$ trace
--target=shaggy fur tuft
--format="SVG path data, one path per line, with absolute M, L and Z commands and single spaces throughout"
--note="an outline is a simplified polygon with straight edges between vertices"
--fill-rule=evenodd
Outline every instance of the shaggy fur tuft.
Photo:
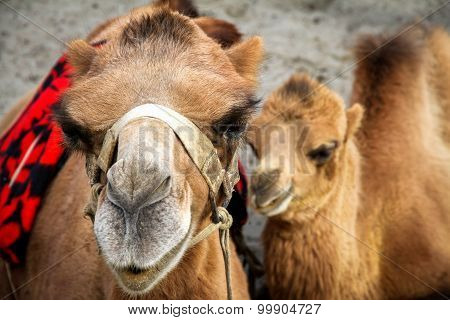
M 294 76 L 289 79 L 283 86 L 281 90 L 281 94 L 288 96 L 293 96 L 303 101 L 311 100 L 310 96 L 314 94 L 314 90 L 318 87 L 318 84 L 309 78 L 305 76 L 296 77 Z
M 186 0 L 159 0 L 154 3 L 154 5 L 159 6 L 166 6 L 172 10 L 177 11 L 182 14 L 191 18 L 197 18 L 199 15 L 199 13 L 193 2 L 194 1 Z
M 123 30 L 120 39 L 121 45 L 125 47 L 128 46 L 136 47 L 152 38 L 157 38 L 162 39 L 180 44 L 187 44 L 191 43 L 191 34 L 194 30 L 193 25 L 188 23 L 187 19 L 180 15 L 176 15 L 166 9 L 161 9 L 150 15 L 146 14 L 136 19 L 132 19 Z

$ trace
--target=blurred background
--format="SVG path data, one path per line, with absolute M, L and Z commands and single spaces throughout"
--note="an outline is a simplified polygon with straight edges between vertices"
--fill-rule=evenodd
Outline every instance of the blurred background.
M 232 22 L 246 35 L 260 35 L 264 38 L 267 55 L 262 71 L 260 94 L 261 98 L 277 87 L 295 71 L 305 71 L 324 81 L 328 81 L 328 86 L 340 93 L 348 102 L 352 81 L 352 59 L 351 49 L 358 35 L 364 33 L 394 32 L 411 23 L 422 21 L 426 24 L 441 25 L 450 31 L 450 5 L 448 0 L 286 0 L 279 1 L 271 0 L 196 0 L 195 2 L 203 15 L 213 16 Z M 122 14 L 134 7 L 146 4 L 149 0 L 131 0 L 127 1 L 113 0 L 52 0 L 0 0 L 0 115 L 19 98 L 34 87 L 49 70 L 64 50 L 63 43 L 76 38 L 82 38 L 98 24 L 109 18 Z M 250 246 L 261 256 L 261 247 L 258 240 L 264 221 L 252 213 L 250 221 L 245 230 L 245 234 Z

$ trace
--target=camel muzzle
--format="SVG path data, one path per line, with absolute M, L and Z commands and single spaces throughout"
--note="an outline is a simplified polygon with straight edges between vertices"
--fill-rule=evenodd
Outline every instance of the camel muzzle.
M 165 125 L 161 121 L 149 118 L 144 118 L 128 123 L 119 134 L 117 150 L 117 160 L 110 168 L 107 173 L 108 188 L 107 189 L 107 196 L 111 202 L 120 207 L 126 212 L 132 214 L 142 208 L 158 202 L 167 197 L 170 193 L 172 185 L 173 157 L 171 153 L 173 149 L 174 141 L 174 133 Z
M 94 218 L 97 210 L 99 194 L 105 186 L 101 177 L 107 175 L 112 192 L 107 193 L 108 198 L 116 201 L 131 210 L 152 201 L 156 201 L 165 195 L 170 188 L 170 174 L 164 171 L 160 164 L 165 162 L 161 160 L 153 161 L 150 156 L 151 152 L 147 155 L 142 157 L 136 156 L 134 147 L 138 130 L 133 129 L 133 122 L 137 125 L 139 121 L 148 125 L 152 122 L 161 122 L 172 131 L 183 145 L 188 154 L 199 170 L 209 188 L 209 197 L 212 211 L 211 216 L 212 223 L 189 240 L 188 247 L 194 246 L 218 229 L 225 266 L 228 299 L 232 299 L 229 244 L 229 229 L 232 223 L 232 217 L 225 208 L 230 200 L 234 186 L 239 180 L 239 175 L 237 159 L 237 151 L 233 154 L 230 162 L 226 168 L 222 167 L 217 151 L 207 136 L 193 123 L 188 119 L 172 109 L 157 104 L 144 104 L 132 109 L 119 119 L 107 132 L 104 139 L 102 148 L 98 157 L 92 156 L 87 157 L 86 168 L 91 184 L 91 199 L 86 208 L 86 214 Z M 140 166 L 144 172 L 158 172 L 152 182 L 145 182 L 136 170 Z M 162 266 L 150 272 L 147 277 L 156 278 L 166 266 Z M 133 144 L 121 143 L 121 134 L 124 138 L 128 135 L 132 135 Z M 155 145 L 161 147 L 160 151 L 171 150 L 166 143 L 159 144 L 159 142 Z M 224 195 L 224 202 L 218 206 L 217 201 L 219 192 Z M 135 202 L 131 200 L 130 195 L 138 195 L 139 201 Z M 129 185 L 131 181 L 139 181 L 138 187 Z M 147 191 L 151 189 L 157 194 L 150 196 Z M 117 190 L 125 185 L 125 192 Z M 116 155 L 116 147 L 118 143 L 118 150 Z M 140 158 L 145 160 L 140 164 Z M 139 145 L 137 150 L 142 151 Z M 115 157 L 119 159 L 114 163 Z

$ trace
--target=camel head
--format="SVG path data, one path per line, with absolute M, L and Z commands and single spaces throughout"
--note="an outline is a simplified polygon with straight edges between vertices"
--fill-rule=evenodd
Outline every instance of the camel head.
M 361 119 L 362 108 L 357 104 L 346 110 L 342 99 L 329 89 L 304 74 L 295 74 L 284 84 L 270 95 L 265 104 L 261 113 L 252 123 L 252 127 L 249 134 L 249 141 L 255 150 L 260 162 L 253 175 L 251 181 L 252 202 L 258 212 L 270 217 L 284 213 L 290 208 L 295 208 L 297 212 L 303 208 L 314 207 L 318 205 L 332 188 L 336 181 L 335 177 L 341 166 L 341 158 L 349 141 L 358 127 Z
M 256 108 L 255 92 L 259 65 L 262 58 L 262 40 L 257 36 L 227 48 L 221 46 L 201 29 L 201 23 L 166 8 L 154 7 L 142 11 L 136 11 L 121 20 L 102 46 L 96 47 L 82 40 L 71 42 L 67 56 L 75 71 L 73 85 L 64 96 L 57 118 L 70 148 L 85 154 L 87 159 L 98 157 L 108 129 L 133 108 L 146 104 L 156 104 L 172 110 L 190 120 L 209 138 L 218 154 L 223 168 L 227 167 L 246 129 L 247 123 Z M 125 291 L 134 295 L 148 292 L 169 272 L 176 266 L 188 248 L 187 243 L 197 232 L 210 223 L 209 189 L 205 180 L 175 133 L 164 121 L 148 118 L 141 118 L 126 124 L 120 132 L 112 164 L 100 178 L 105 186 L 99 193 L 94 225 L 95 235 L 103 258 L 118 278 L 118 282 Z M 214 33 L 217 38 L 221 31 L 214 27 Z

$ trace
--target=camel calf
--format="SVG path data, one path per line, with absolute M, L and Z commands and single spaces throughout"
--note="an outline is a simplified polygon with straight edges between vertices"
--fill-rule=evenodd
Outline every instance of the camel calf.
M 253 123 L 256 129 L 250 139 L 261 161 L 251 182 L 254 207 L 269 218 L 263 233 L 267 286 L 273 299 L 380 299 L 417 298 L 430 296 L 445 297 L 450 288 L 450 149 L 449 141 L 450 101 L 450 38 L 443 30 L 438 29 L 427 33 L 414 32 L 390 39 L 380 36 L 372 36 L 361 39 L 356 48 L 357 60 L 377 50 L 357 66 L 351 107 L 346 110 L 342 99 L 329 89 L 305 75 L 294 75 L 268 98 L 261 114 Z M 295 156 L 286 156 L 287 149 Z M 278 135 L 269 133 L 273 127 Z M 378 49 L 387 39 L 388 44 Z

